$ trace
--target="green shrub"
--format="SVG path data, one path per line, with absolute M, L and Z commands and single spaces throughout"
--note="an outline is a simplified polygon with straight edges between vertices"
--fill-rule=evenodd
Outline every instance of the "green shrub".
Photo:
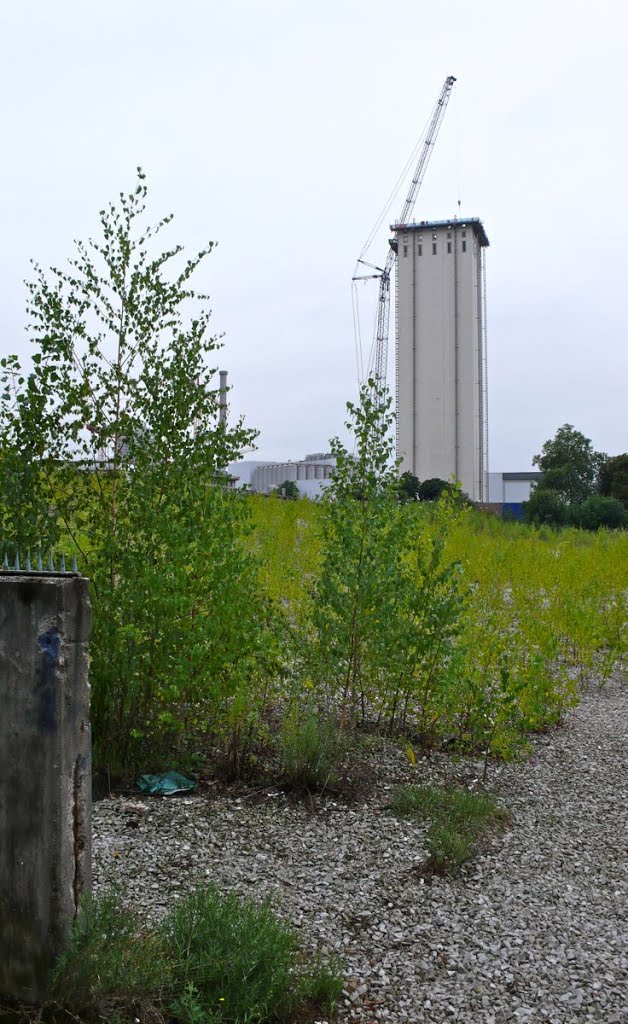
M 444 480 L 439 478 L 431 478 L 421 483 L 418 490 L 418 498 L 423 501 L 431 501 L 438 500 L 442 495 L 451 493 L 452 489 L 451 484 Z
M 409 471 L 405 471 L 400 477 L 398 483 L 398 499 L 401 501 L 417 501 L 420 497 L 419 493 L 421 484 L 417 477 Z
M 507 812 L 500 808 L 488 795 L 457 788 L 447 788 L 427 785 L 400 787 L 394 792 L 391 807 L 395 813 L 428 822 L 427 840 L 429 855 L 425 868 L 436 873 L 455 873 L 473 854 L 478 842 L 497 827 L 503 827 L 508 819 Z
M 178 995 L 172 1005 L 178 1017 L 188 1002 L 187 1016 L 180 1016 L 185 1024 L 192 1024 L 193 1016 L 188 1012 L 192 1007 L 208 1019 L 232 1021 L 264 1021 L 292 1010 L 294 999 L 294 971 L 297 942 L 291 929 L 275 917 L 267 904 L 257 905 L 249 900 L 242 901 L 234 894 L 222 895 L 214 886 L 199 889 L 172 910 L 162 925 L 160 932 L 162 943 L 172 961 Z
M 285 480 L 282 484 L 271 492 L 273 496 L 282 497 L 291 500 L 296 500 L 300 497 L 297 483 L 293 480 Z
M 68 948 L 55 969 L 50 997 L 71 1013 L 98 1014 L 98 1019 L 111 1022 L 132 1019 L 140 1005 L 154 1020 L 170 1020 L 184 1024 L 256 1024 L 284 1020 L 311 1008 L 328 1014 L 341 992 L 341 979 L 336 968 L 317 958 L 309 967 L 305 965 L 293 930 L 274 915 L 268 904 L 241 899 L 235 894 L 223 894 L 212 886 L 200 888 L 179 903 L 158 926 L 147 927 L 137 912 L 123 908 L 115 893 L 97 902 L 85 902 L 73 930 Z
M 386 722 L 390 733 L 397 729 L 406 730 L 410 723 L 424 749 L 436 744 L 449 727 L 445 712 L 450 702 L 449 695 L 451 685 L 459 681 L 461 653 L 459 639 L 470 594 L 461 563 L 448 559 L 445 548 L 447 537 L 463 513 L 452 498 L 444 497 L 439 501 L 426 505 L 406 505 L 401 509 L 403 554 L 393 568 L 390 588 L 393 594 L 384 630 L 379 635 L 380 642 L 373 654 L 372 661 L 377 670 L 376 695 L 381 723 Z
M 79 1011 L 101 1002 L 115 1003 L 146 999 L 154 1001 L 159 998 L 163 985 L 168 983 L 169 970 L 164 961 L 164 953 L 158 934 L 144 927 L 137 913 L 122 906 L 119 895 L 113 892 L 96 901 L 90 898 L 84 901 L 72 931 L 68 947 L 56 965 L 52 981 L 52 998 Z
M 576 521 L 582 528 L 593 531 L 603 527 L 614 529 L 624 527 L 628 517 L 622 501 L 616 498 L 599 495 L 593 495 L 585 500 L 576 510 Z
M 532 493 L 529 500 L 524 503 L 524 517 L 526 522 L 536 525 L 563 526 L 569 521 L 569 509 L 559 492 L 548 487 L 538 486 Z

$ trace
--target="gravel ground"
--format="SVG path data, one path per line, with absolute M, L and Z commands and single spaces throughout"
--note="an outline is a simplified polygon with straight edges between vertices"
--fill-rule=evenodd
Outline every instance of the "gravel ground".
M 507 1022 L 628 1024 L 628 686 L 615 683 L 603 690 L 590 690 L 562 728 L 535 741 L 533 757 L 523 763 L 495 767 L 488 787 L 512 813 L 512 825 L 454 879 L 422 879 L 414 869 L 425 857 L 424 828 L 392 816 L 386 808 L 390 788 L 397 782 L 478 775 L 478 764 L 437 758 L 413 768 L 393 746 L 377 752 L 379 784 L 365 803 L 348 807 L 327 799 L 310 810 L 271 789 L 253 798 L 223 795 L 141 801 L 139 810 L 120 798 L 100 801 L 94 808 L 94 862 L 96 891 L 114 880 L 126 887 L 129 898 L 150 916 L 158 914 L 203 877 L 246 895 L 270 896 L 274 908 L 297 926 L 306 947 L 338 953 L 346 975 L 340 1019 L 371 1024 L 376 1021 L 482 1024 L 503 1024 Z

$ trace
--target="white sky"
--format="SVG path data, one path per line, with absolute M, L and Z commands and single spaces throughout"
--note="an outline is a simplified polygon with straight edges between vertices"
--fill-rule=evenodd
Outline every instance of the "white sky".
M 357 255 L 426 121 L 448 73 L 458 78 L 413 216 L 418 219 L 453 217 L 460 195 L 462 216 L 481 216 L 492 246 L 487 250 L 490 469 L 525 470 L 542 444 L 565 421 L 589 435 L 595 447 L 613 454 L 628 449 L 626 395 L 628 360 L 627 76 L 628 7 L 623 0 L 446 0 L 442 3 L 419 0 L 319 0 L 314 4 L 290 0 L 5 0 L 0 8 L 3 160 L 0 166 L 0 348 L 26 353 L 24 278 L 29 276 L 29 260 L 60 265 L 72 254 L 72 240 L 96 233 L 98 209 L 134 184 L 137 164 L 147 171 L 152 219 L 175 212 L 168 240 L 195 249 L 209 239 L 218 241 L 195 285 L 211 293 L 216 332 L 226 332 L 219 363 L 230 371 L 231 409 L 261 431 L 257 458 L 301 458 L 306 452 L 326 450 L 329 437 L 342 431 L 345 401 L 355 396 L 357 376 L 349 286 Z M 386 257 L 386 230 L 370 253 L 377 264 Z M 361 303 L 366 321 L 375 309 L 374 286 Z

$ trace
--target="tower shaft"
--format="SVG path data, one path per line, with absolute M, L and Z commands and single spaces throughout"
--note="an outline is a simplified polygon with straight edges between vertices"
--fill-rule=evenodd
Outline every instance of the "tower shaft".
M 435 477 L 458 481 L 472 500 L 486 500 L 487 449 L 487 408 L 484 281 L 484 249 L 489 243 L 479 218 L 393 225 L 397 253 L 396 306 L 397 406 L 397 443 L 401 472 L 409 470 L 422 481 Z

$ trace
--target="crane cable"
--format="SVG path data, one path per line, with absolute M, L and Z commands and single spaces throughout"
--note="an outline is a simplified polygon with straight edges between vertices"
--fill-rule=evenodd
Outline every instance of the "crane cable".
M 430 126 L 434 118 L 438 106 L 437 102 L 430 114 L 416 143 L 396 181 L 360 253 L 359 259 L 362 259 L 372 243 L 388 212 L 399 192 L 411 169 L 416 162 L 417 157 L 424 144 Z
M 359 301 L 357 291 L 357 282 L 353 279 L 351 283 L 352 289 L 352 302 L 353 324 L 355 345 L 356 357 L 356 365 L 358 381 L 363 380 L 364 372 L 362 349 L 362 343 L 360 319 Z
M 411 169 L 416 161 L 418 154 L 423 146 L 438 103 L 433 109 L 422 131 L 388 197 L 375 223 L 364 244 L 357 261 L 356 268 L 368 251 Z M 357 282 L 352 279 L 352 301 L 354 332 L 354 340 L 356 352 L 356 362 L 359 382 L 364 380 L 364 363 L 359 311 L 359 298 L 357 290 Z M 371 344 L 368 366 L 372 366 L 375 353 L 375 340 Z
M 461 206 L 461 171 L 460 122 L 458 105 L 454 102 L 454 128 L 455 150 L 455 161 L 458 211 L 460 214 Z
M 391 191 L 376 221 L 363 246 L 358 259 L 361 260 L 365 256 L 387 215 L 403 184 L 424 142 L 428 126 L 426 125 L 422 134 L 418 140 Z

